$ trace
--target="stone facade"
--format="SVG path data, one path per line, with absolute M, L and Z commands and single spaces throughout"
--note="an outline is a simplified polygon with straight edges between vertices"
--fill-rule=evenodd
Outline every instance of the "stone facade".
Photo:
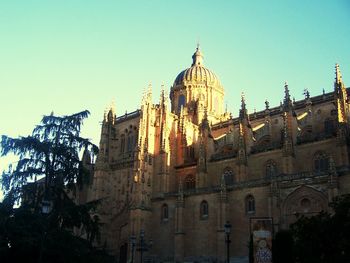
M 94 172 L 93 183 L 81 194 L 80 202 L 102 199 L 99 211 L 103 225 L 100 245 L 104 246 L 122 262 L 129 260 L 140 261 L 139 232 L 144 229 L 146 244 L 154 243 L 143 254 L 145 260 L 164 261 L 208 261 L 223 262 L 226 254 L 224 225 L 227 220 L 232 224 L 230 248 L 232 259 L 248 256 L 248 245 L 250 234 L 250 218 L 268 217 L 273 219 L 274 231 L 287 227 L 301 214 L 312 215 L 321 211 L 329 211 L 328 203 L 335 196 L 350 192 L 349 148 L 349 103 L 347 91 L 337 65 L 333 92 L 311 97 L 306 90 L 304 100 L 296 101 L 291 100 L 287 83 L 284 84 L 284 100 L 278 107 L 270 107 L 266 100 L 264 110 L 248 115 L 245 99 L 242 94 L 239 116 L 235 118 L 223 108 L 224 90 L 215 74 L 203 66 L 203 55 L 197 47 L 191 67 L 178 74 L 170 91 L 170 106 L 166 92 L 162 90 L 158 104 L 153 104 L 151 86 L 144 92 L 140 109 L 135 112 L 116 117 L 114 105 L 105 114 L 103 119 L 99 154 L 93 168 Z M 130 241 L 132 236 L 136 236 L 136 246 L 132 246 Z M 84 157 L 85 163 L 90 163 L 90 158 Z

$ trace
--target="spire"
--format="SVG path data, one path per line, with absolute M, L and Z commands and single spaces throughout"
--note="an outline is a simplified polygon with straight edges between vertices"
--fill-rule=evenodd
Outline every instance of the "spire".
M 193 61 L 192 66 L 203 66 L 203 56 L 200 50 L 199 43 L 197 45 L 196 51 L 193 55 L 192 57 Z
M 149 83 L 147 91 L 147 96 L 150 101 L 152 100 L 152 85 L 153 84 Z
M 339 84 L 342 83 L 342 76 L 339 68 L 339 64 L 337 63 L 336 62 L 335 68 L 335 72 L 336 76 L 335 79 L 335 83 Z
M 335 76 L 336 74 L 334 85 L 334 92 L 335 100 L 337 104 L 338 116 L 338 122 L 341 123 L 345 123 L 349 121 L 348 112 L 349 114 L 348 98 L 346 88 L 342 78 L 338 63 L 337 65 L 336 63 L 335 70 Z
M 285 97 L 284 95 L 283 107 L 285 111 L 287 111 L 291 109 L 292 103 L 290 96 L 288 85 L 287 81 L 286 83 L 285 81 L 284 89 Z
M 83 153 L 82 160 L 83 164 L 88 165 L 86 164 L 91 164 L 92 162 L 91 153 L 88 148 L 85 148 Z
M 116 117 L 116 113 L 115 100 L 113 99 L 108 109 L 107 107 L 104 114 L 104 121 L 109 122 L 113 124 L 114 124 L 115 119 Z
M 239 114 L 240 119 L 242 120 L 247 117 L 248 113 L 247 115 L 247 111 L 246 106 L 244 93 L 242 91 L 241 96 L 241 108 Z
M 141 105 L 151 104 L 152 102 L 152 85 L 150 81 L 147 87 L 143 89 L 143 93 Z
M 104 111 L 104 120 L 103 118 L 104 122 L 106 122 L 108 121 L 107 115 L 108 113 L 108 108 L 106 107 Z
M 164 84 L 161 85 L 161 86 L 160 101 L 161 102 L 159 102 L 162 107 L 164 106 L 165 101 L 165 97 Z
M 305 97 L 305 98 L 307 101 L 310 97 L 310 93 L 307 88 L 305 88 L 303 93 Z

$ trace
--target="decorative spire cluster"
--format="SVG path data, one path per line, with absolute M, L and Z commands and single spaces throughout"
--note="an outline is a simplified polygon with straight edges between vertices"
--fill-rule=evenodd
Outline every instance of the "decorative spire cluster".
M 245 97 L 244 93 L 242 91 L 241 96 L 241 108 L 239 114 L 240 119 L 243 120 L 246 116 L 247 118 L 248 113 L 246 108 Z
M 342 83 L 342 76 L 339 68 L 339 64 L 337 63 L 336 62 L 335 68 L 335 72 L 336 76 L 335 79 L 335 83 L 339 84 Z
M 284 110 L 288 110 L 291 109 L 292 103 L 291 98 L 290 100 L 290 95 L 289 91 L 288 84 L 286 81 L 284 87 L 285 91 L 284 102 L 283 104 Z
M 335 75 L 334 92 L 335 100 L 337 104 L 338 116 L 338 122 L 341 123 L 345 123 L 349 121 L 347 116 L 349 111 L 348 98 L 346 88 L 344 82 L 343 82 L 341 73 L 338 64 L 336 64 L 335 67 Z

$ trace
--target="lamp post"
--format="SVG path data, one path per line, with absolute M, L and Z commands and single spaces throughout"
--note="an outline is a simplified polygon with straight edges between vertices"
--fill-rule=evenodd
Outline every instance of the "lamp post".
M 153 240 L 151 238 L 148 243 L 145 240 L 145 232 L 142 228 L 140 231 L 140 240 L 138 246 L 137 251 L 140 251 L 140 263 L 143 263 L 143 253 L 149 250 L 149 248 L 151 248 L 153 244 Z
M 52 208 L 52 204 L 51 202 L 47 200 L 43 200 L 42 203 L 42 214 L 49 214 L 51 212 Z
M 227 263 L 231 262 L 230 261 L 229 246 L 229 245 L 231 242 L 230 237 L 230 233 L 232 225 L 231 225 L 229 221 L 227 221 L 224 226 L 225 236 L 225 241 L 227 248 Z
M 140 262 L 143 263 L 143 252 L 147 250 L 147 249 L 144 245 L 144 241 L 145 231 L 142 229 L 141 228 L 140 235 Z
M 130 237 L 131 247 L 131 263 L 134 263 L 134 251 L 136 244 L 136 237 L 137 236 L 133 235 Z
M 43 228 L 44 226 L 43 233 L 41 239 L 38 262 L 41 263 L 42 261 L 43 252 L 44 248 L 45 241 L 47 233 L 47 225 L 48 223 L 46 221 L 48 218 L 47 218 L 50 213 L 52 209 L 52 202 L 51 202 L 47 200 L 43 200 L 42 203 L 41 211 L 42 213 L 45 217 L 45 223 L 44 221 Z

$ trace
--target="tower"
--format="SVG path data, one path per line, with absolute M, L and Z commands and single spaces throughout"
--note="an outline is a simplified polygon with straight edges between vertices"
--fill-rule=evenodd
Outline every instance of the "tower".
M 216 75 L 210 70 L 205 67 L 203 62 L 204 58 L 203 54 L 198 46 L 192 57 L 192 65 L 178 74 L 171 89 L 170 97 L 171 99 L 171 111 L 179 116 L 182 107 L 183 108 L 186 116 L 194 123 L 198 125 L 201 123 L 206 111 L 208 120 L 211 123 L 216 123 L 224 113 L 224 89 Z

